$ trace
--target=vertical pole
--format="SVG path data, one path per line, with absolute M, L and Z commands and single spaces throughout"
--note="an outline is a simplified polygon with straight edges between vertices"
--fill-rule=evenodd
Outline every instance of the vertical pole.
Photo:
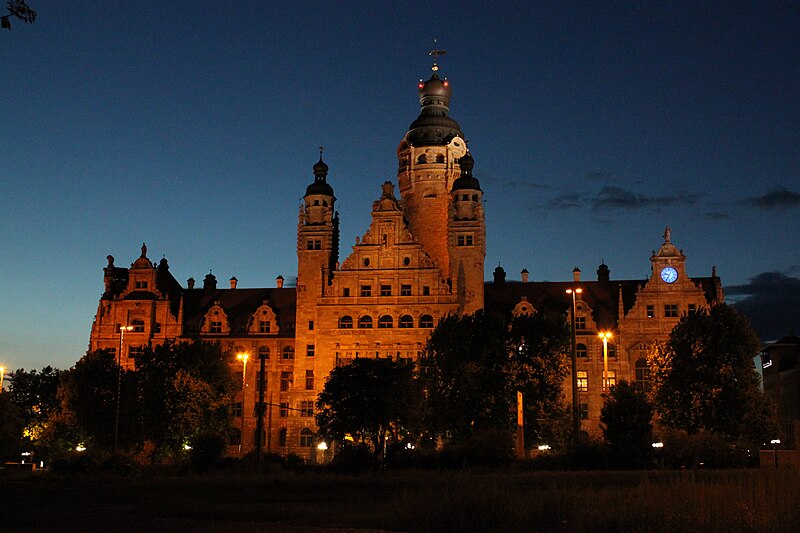
M 580 443 L 580 424 L 578 398 L 577 371 L 576 340 L 576 302 L 575 289 L 570 290 L 572 298 L 572 304 L 571 323 L 572 329 L 571 360 L 572 382 L 573 438 L 573 444 L 576 448 Z
M 609 389 L 608 378 L 608 354 L 607 345 L 608 343 L 607 336 L 603 336 L 604 357 L 603 386 L 603 390 L 605 391 Z
M 267 441 L 267 454 L 269 455 L 271 452 L 271 442 L 272 420 L 272 394 L 270 391 L 268 408 Z
M 120 326 L 120 337 L 119 348 L 117 352 L 117 368 L 118 372 L 117 377 L 116 403 L 115 410 L 115 418 L 114 433 L 113 450 L 116 454 L 118 446 L 118 431 L 120 407 L 121 383 L 121 353 L 123 349 L 123 345 L 124 331 L 128 328 L 125 326 Z

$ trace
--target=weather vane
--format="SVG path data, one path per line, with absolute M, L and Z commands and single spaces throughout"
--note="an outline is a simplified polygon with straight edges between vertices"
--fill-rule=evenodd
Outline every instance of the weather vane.
M 443 49 L 437 49 L 435 48 L 428 53 L 433 59 L 432 71 L 435 73 L 437 72 L 439 68 L 437 63 L 438 61 L 438 57 L 441 56 L 446 55 L 447 51 Z M 438 42 L 437 39 L 434 39 L 434 46 L 437 46 Z

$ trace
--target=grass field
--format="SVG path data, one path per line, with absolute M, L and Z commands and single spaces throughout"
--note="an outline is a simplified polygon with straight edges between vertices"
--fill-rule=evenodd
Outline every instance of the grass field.
M 437 471 L 380 472 L 358 476 L 339 476 L 316 471 L 299 473 L 274 469 L 257 472 L 228 472 L 204 475 L 170 476 L 150 473 L 127 477 L 104 475 L 57 476 L 48 474 L 0 477 L 0 531 L 345 531 L 366 530 L 419 531 L 598 531 L 708 532 L 721 531 L 800 531 L 800 473 L 794 470 L 596 472 Z

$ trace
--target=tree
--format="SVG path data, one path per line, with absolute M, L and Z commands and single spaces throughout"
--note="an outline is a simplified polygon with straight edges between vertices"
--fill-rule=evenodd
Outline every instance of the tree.
M 10 400 L 18 407 L 25 424 L 25 436 L 35 443 L 41 436 L 47 419 L 61 408 L 58 396 L 58 390 L 63 372 L 46 365 L 41 371 L 19 369 L 13 373 L 13 380 L 8 392 Z
M 11 458 L 18 458 L 17 452 L 19 452 L 23 431 L 25 424 L 24 418 L 18 406 L 11 400 L 10 395 L 4 392 L 0 392 L 0 462 L 4 461 Z
M 652 409 L 645 395 L 636 390 L 634 386 L 623 379 L 616 385 L 611 387 L 601 411 L 601 427 L 606 441 L 608 445 L 611 464 L 617 467 L 625 466 L 630 467 L 642 467 L 646 465 L 649 458 L 651 449 L 652 417 Z
M 668 341 L 656 349 L 649 358 L 651 371 L 653 403 L 662 424 L 671 428 L 684 430 L 691 435 L 703 431 L 714 432 L 731 441 L 742 440 L 753 443 L 759 443 L 775 435 L 776 429 L 771 405 L 760 389 L 758 376 L 753 359 L 760 349 L 759 339 L 749 323 L 730 306 L 721 303 L 707 311 L 703 309 L 691 315 L 684 315 L 671 333 Z
M 517 391 L 523 392 L 526 441 L 555 443 L 564 440 L 568 412 L 563 397 L 563 382 L 569 371 L 566 353 L 569 341 L 569 330 L 563 317 L 539 314 L 517 316 L 506 324 L 478 310 L 475 314 L 459 317 L 450 315 L 442 319 L 430 337 L 420 361 L 420 376 L 426 395 L 424 418 L 424 429 L 436 436 L 454 440 L 467 440 L 483 432 L 500 430 L 510 436 L 515 416 Z
M 10 18 L 14 17 L 26 23 L 31 24 L 35 21 L 38 13 L 29 7 L 24 0 L 7 0 L 6 4 L 7 8 L 8 14 L 0 16 L 0 28 L 11 30 Z
M 346 365 L 334 368 L 329 375 L 317 401 L 318 412 L 315 416 L 320 435 L 342 441 L 347 433 L 357 440 L 371 446 L 377 459 L 381 457 L 389 435 L 394 435 L 395 441 L 407 422 L 412 400 L 413 366 L 389 359 L 376 359 L 358 358 Z
M 197 436 L 211 432 L 226 436 L 231 420 L 230 406 L 236 386 L 230 365 L 231 355 L 221 349 L 220 344 L 197 340 L 193 342 L 167 343 L 144 351 L 136 360 L 136 371 L 138 375 L 139 395 L 144 437 L 155 444 L 155 457 L 174 457 L 180 454 L 184 446 Z

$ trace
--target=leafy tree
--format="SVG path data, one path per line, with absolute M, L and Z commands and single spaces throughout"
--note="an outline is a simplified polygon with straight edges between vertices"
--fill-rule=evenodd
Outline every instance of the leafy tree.
M 193 342 L 168 343 L 146 350 L 136 360 L 136 371 L 138 375 L 141 414 L 145 438 L 155 444 L 155 456 L 160 457 L 178 456 L 182 452 L 183 446 L 202 433 L 206 435 L 211 432 L 223 435 L 227 433 L 231 419 L 230 406 L 236 385 L 230 365 L 231 356 L 220 348 L 220 344 L 197 340 Z
M 64 373 L 59 393 L 61 412 L 52 413 L 47 422 L 54 427 L 45 432 L 54 445 L 73 447 L 80 442 L 89 447 L 109 450 L 113 448 L 116 416 L 118 378 L 120 387 L 118 443 L 122 449 L 131 449 L 141 444 L 139 409 L 136 391 L 136 376 L 134 372 L 118 368 L 114 354 L 105 349 L 88 353 L 79 360 L 73 368 Z
M 526 440 L 530 442 L 547 442 L 552 445 L 564 441 L 568 427 L 568 412 L 563 396 L 563 382 L 569 372 L 567 353 L 569 330 L 563 317 L 540 314 L 518 316 L 505 323 L 479 311 L 474 314 L 460 317 L 451 315 L 442 319 L 430 337 L 420 361 L 422 382 L 426 393 L 424 427 L 434 435 L 458 441 L 470 439 L 484 432 L 504 432 L 510 436 L 515 416 L 517 390 L 523 393 Z
M 36 12 L 28 6 L 24 0 L 7 0 L 6 4 L 8 13 L 6 15 L 0 16 L 0 28 L 11 30 L 11 25 L 10 18 L 13 17 L 18 19 L 25 23 L 32 24 L 35 20 L 37 16 Z
M 460 317 L 451 314 L 442 318 L 430 336 L 420 360 L 420 378 L 425 399 L 423 418 L 423 428 L 433 436 L 457 440 L 466 440 L 484 430 L 510 427 L 512 403 L 509 392 L 510 386 L 506 372 L 508 358 L 506 353 L 504 327 L 502 323 L 480 310 L 473 314 Z
M 396 440 L 407 422 L 412 400 L 413 366 L 389 359 L 376 359 L 358 358 L 346 365 L 334 368 L 329 375 L 317 401 L 318 412 L 315 416 L 320 435 L 341 441 L 348 434 L 358 441 L 371 445 L 376 458 L 381 458 L 389 434 L 393 435 Z
M 23 431 L 25 424 L 24 418 L 18 406 L 13 402 L 8 393 L 4 392 L 0 392 L 0 462 L 15 456 L 20 448 Z
M 601 411 L 601 427 L 608 446 L 611 463 L 615 466 L 642 467 L 646 465 L 649 459 L 651 449 L 652 419 L 652 409 L 645 395 L 636 390 L 634 386 L 623 379 L 616 385 L 611 387 Z
M 60 402 L 58 396 L 58 390 L 63 372 L 46 365 L 41 371 L 19 369 L 13 373 L 13 380 L 8 392 L 10 400 L 18 407 L 25 423 L 25 436 L 35 443 L 40 439 L 45 426 L 45 420 L 60 409 Z
M 716 433 L 731 441 L 741 440 L 758 443 L 774 435 L 776 431 L 772 407 L 760 389 L 758 376 L 753 360 L 760 348 L 759 339 L 749 323 L 731 307 L 721 304 L 691 315 L 685 315 L 671 332 L 669 340 L 654 351 L 649 358 L 651 373 L 653 402 L 661 423 L 669 428 L 682 429 L 691 435 L 704 430 Z

